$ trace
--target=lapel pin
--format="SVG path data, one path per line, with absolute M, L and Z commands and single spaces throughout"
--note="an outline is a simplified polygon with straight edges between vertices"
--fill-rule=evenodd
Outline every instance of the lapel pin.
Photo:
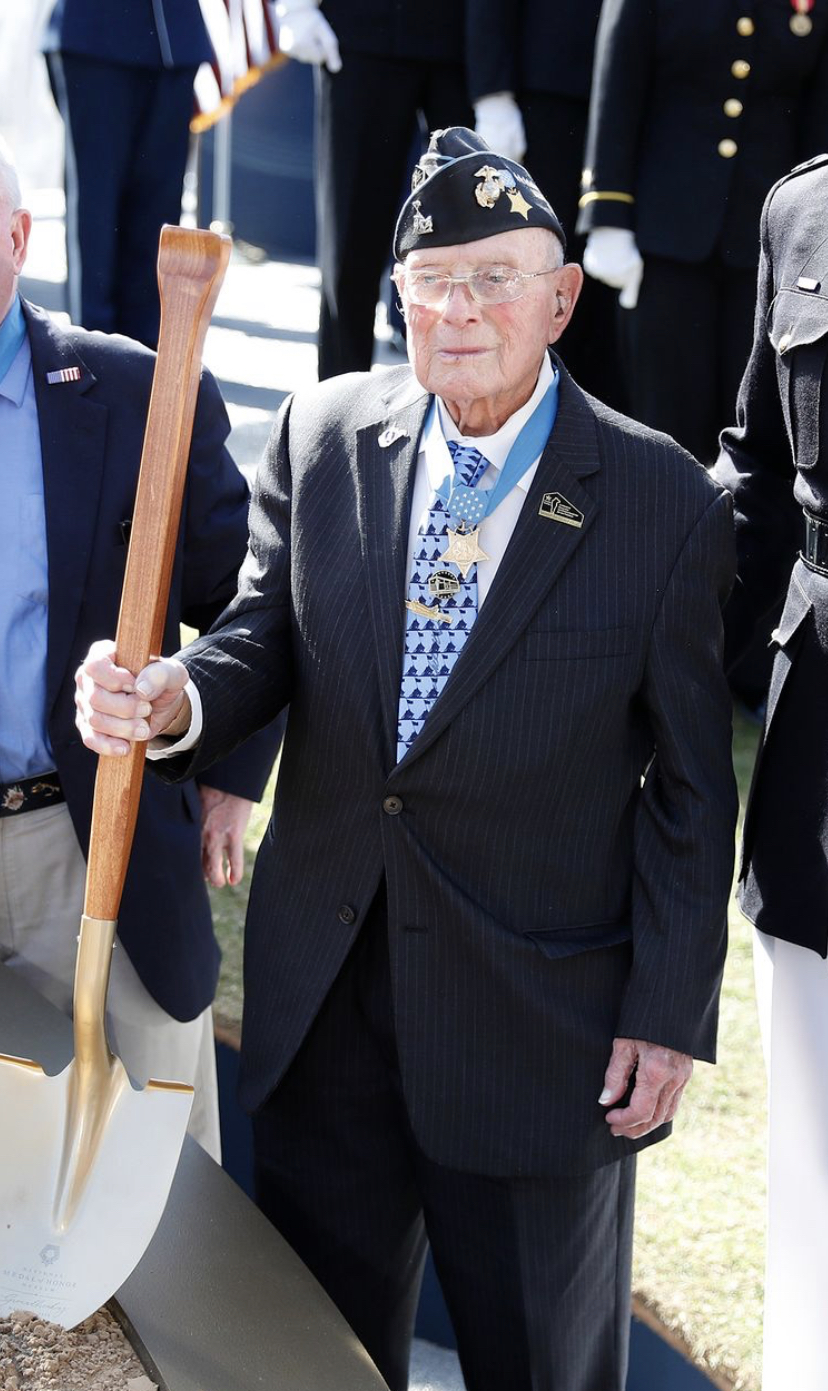
M 821 286 L 819 280 L 803 276 L 799 276 L 797 283 L 797 288 L 806 292 L 819 293 Z
M 539 510 L 538 515 L 564 524 L 579 529 L 583 526 L 585 514 L 556 491 L 544 494 Z
M 384 449 L 389 447 L 398 440 L 404 438 L 408 439 L 408 433 L 400 427 L 392 425 L 386 428 L 378 437 L 378 443 L 380 447 Z
M 49 385 L 73 382 L 80 380 L 82 375 L 80 367 L 75 366 L 52 371 L 46 373 L 46 380 Z

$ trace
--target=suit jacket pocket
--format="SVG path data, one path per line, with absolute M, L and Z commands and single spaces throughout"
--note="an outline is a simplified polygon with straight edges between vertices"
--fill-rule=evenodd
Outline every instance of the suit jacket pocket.
M 821 412 L 822 381 L 828 354 L 828 296 L 794 287 L 781 287 L 774 300 L 768 330 L 770 340 L 777 356 L 777 368 L 783 404 L 786 408 L 798 468 L 806 470 L 815 467 L 819 456 L 819 444 L 822 431 Z
M 633 630 L 625 626 L 599 629 L 566 630 L 560 629 L 531 629 L 526 632 L 522 646 L 522 658 L 527 661 L 556 660 L 569 661 L 602 658 L 624 654 L 633 648 Z
M 593 950 L 615 946 L 631 941 L 632 931 L 629 922 L 610 921 L 597 923 L 527 931 L 525 935 L 537 945 L 548 959 L 558 959 Z

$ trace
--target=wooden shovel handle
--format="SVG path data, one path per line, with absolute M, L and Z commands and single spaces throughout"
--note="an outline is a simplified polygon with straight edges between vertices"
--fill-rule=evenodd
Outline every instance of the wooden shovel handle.
M 161 311 L 159 343 L 147 420 L 116 638 L 117 661 L 136 674 L 161 647 L 197 396 L 204 339 L 232 248 L 229 237 L 207 231 L 165 225 L 161 232 L 158 265 Z M 87 916 L 110 921 L 116 920 L 137 817 L 146 746 L 137 744 L 126 758 L 99 757 L 94 796 L 84 911 Z

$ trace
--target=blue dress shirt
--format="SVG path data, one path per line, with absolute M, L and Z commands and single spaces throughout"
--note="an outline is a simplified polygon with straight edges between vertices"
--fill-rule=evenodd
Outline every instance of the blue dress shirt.
M 29 341 L 26 335 L 0 384 L 0 782 L 7 783 L 53 769 L 55 765 L 46 729 L 46 672 L 48 596 L 48 560 L 41 447 Z

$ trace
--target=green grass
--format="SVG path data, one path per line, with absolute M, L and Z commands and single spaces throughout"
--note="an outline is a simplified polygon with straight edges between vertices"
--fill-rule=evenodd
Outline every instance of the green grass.
M 717 1067 L 698 1063 L 670 1140 L 645 1152 L 639 1160 L 634 1286 L 638 1298 L 721 1384 L 743 1391 L 759 1391 L 765 1183 L 764 1147 L 765 1083 L 753 994 L 750 928 L 731 899 L 729 951 L 723 993 Z M 211 892 L 216 928 L 224 955 L 216 1006 L 217 1021 L 233 1031 L 240 1021 L 242 998 L 241 964 L 244 911 L 253 856 L 266 828 L 272 794 L 272 782 L 260 807 L 255 808 L 248 834 L 249 855 L 244 881 L 237 888 Z M 734 758 L 744 807 L 759 731 L 737 715 L 734 733 Z

